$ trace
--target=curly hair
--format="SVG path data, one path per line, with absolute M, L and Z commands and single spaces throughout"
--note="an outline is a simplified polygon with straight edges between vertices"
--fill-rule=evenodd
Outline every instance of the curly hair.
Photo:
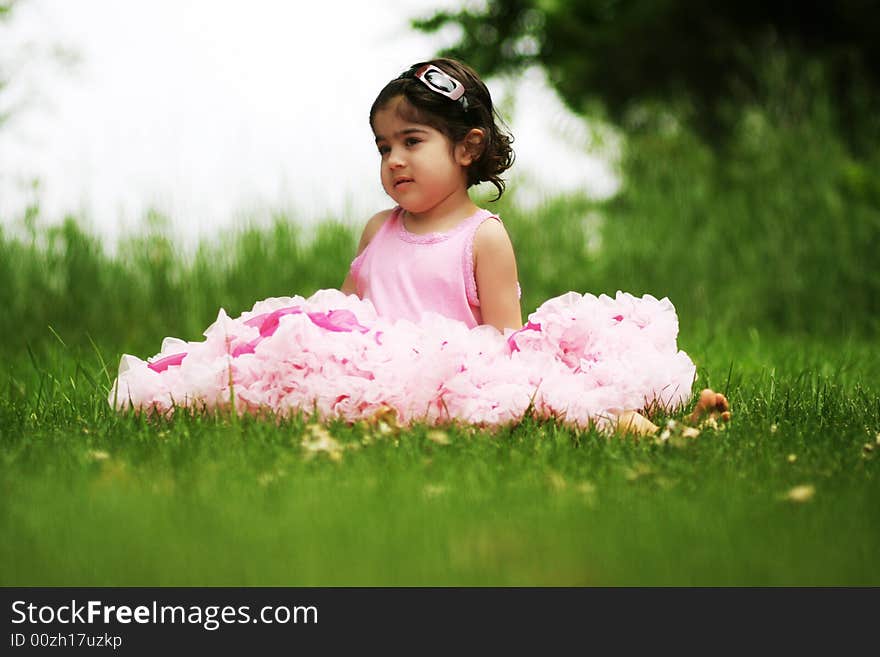
M 406 100 L 397 107 L 404 120 L 431 126 L 444 134 L 455 144 L 460 143 L 474 127 L 483 131 L 484 137 L 479 153 L 467 169 L 467 182 L 469 187 L 485 181 L 494 185 L 498 192 L 495 201 L 504 193 L 505 181 L 499 176 L 513 164 L 514 154 L 511 145 L 513 137 L 493 106 L 490 94 L 487 87 L 472 68 L 461 62 L 446 58 L 439 58 L 415 64 L 397 78 L 391 81 L 380 91 L 370 110 L 370 124 L 372 128 L 376 112 L 383 108 L 394 98 L 402 97 Z M 424 65 L 436 66 L 462 83 L 465 89 L 466 104 L 460 103 L 432 90 L 415 77 L 415 72 Z M 498 126 L 499 121 L 505 129 Z

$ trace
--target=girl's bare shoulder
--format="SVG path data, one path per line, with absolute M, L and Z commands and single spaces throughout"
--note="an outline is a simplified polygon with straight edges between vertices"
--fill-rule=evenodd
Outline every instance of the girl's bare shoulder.
M 367 246 L 385 222 L 393 213 L 393 209 L 379 211 L 369 219 L 364 228 L 362 234 L 358 248 L 359 255 Z
M 473 245 L 475 256 L 481 254 L 490 254 L 494 256 L 501 255 L 513 255 L 513 246 L 506 229 L 501 222 L 493 217 L 488 219 L 480 224 L 475 232 Z

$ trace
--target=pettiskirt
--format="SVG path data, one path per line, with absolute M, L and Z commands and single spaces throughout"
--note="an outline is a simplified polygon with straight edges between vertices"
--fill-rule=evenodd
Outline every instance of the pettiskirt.
M 132 409 L 169 416 L 181 408 L 201 411 L 234 407 L 237 412 L 258 414 L 267 410 L 284 417 L 298 412 L 324 420 L 339 418 L 351 423 L 393 410 L 404 427 L 418 421 L 437 426 L 455 420 L 482 426 L 516 423 L 529 414 L 582 428 L 605 423 L 616 410 L 662 407 L 671 411 L 689 400 L 696 368 L 687 354 L 677 349 L 678 319 L 670 300 L 618 292 L 615 298 L 570 292 L 542 303 L 522 329 L 501 332 L 488 324 L 469 329 L 464 323 L 429 312 L 417 323 L 379 317 L 370 301 L 330 289 L 319 291 L 307 299 L 300 296 L 265 299 L 237 318 L 229 318 L 222 308 L 200 343 L 165 337 L 160 353 L 147 361 L 125 354 L 108 400 L 118 410 Z

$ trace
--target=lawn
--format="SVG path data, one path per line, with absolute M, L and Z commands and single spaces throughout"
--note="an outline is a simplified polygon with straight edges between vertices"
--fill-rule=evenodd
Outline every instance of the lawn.
M 330 217 L 312 224 L 279 214 L 182 255 L 156 214 L 147 233 L 127 237 L 113 255 L 73 217 L 57 226 L 44 226 L 38 203 L 0 235 L 0 585 L 327 585 L 880 585 L 880 273 L 875 260 L 880 231 L 880 193 L 874 160 L 854 160 L 821 111 L 790 122 L 752 108 L 724 150 L 712 150 L 685 129 L 629 134 L 620 165 L 627 185 L 607 202 L 564 196 L 530 209 L 517 202 L 516 185 L 492 209 L 502 216 L 516 250 L 524 316 L 546 299 L 569 291 L 615 294 L 615 290 L 671 298 L 680 319 L 679 345 L 696 361 L 699 377 L 695 390 L 708 385 L 729 395 L 733 422 L 693 438 L 641 439 L 603 436 L 529 419 L 494 435 L 468 427 L 403 430 L 387 424 L 312 426 L 297 418 L 179 417 L 166 423 L 113 412 L 105 399 L 122 352 L 151 357 L 166 334 L 194 341 L 222 307 L 234 318 L 262 297 L 300 295 L 340 285 L 356 248 L 361 222 Z
M 596 585 L 880 585 L 880 399 L 877 378 L 880 355 L 869 341 L 823 342 L 815 339 L 774 337 L 753 331 L 747 336 L 684 336 L 680 342 L 698 364 L 699 383 L 728 392 L 734 420 L 723 430 L 706 429 L 696 438 L 643 439 L 612 437 L 529 420 L 494 435 L 462 426 L 438 431 L 423 426 L 400 431 L 390 424 L 308 426 L 300 417 L 275 422 L 232 417 L 178 417 L 168 422 L 114 414 L 104 399 L 108 384 L 97 354 L 83 360 L 63 344 L 10 362 L 0 413 L 0 534 L 0 585 L 103 586 Z

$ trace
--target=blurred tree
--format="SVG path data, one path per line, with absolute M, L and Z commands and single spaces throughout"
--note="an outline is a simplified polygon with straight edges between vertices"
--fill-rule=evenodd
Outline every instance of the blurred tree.
M 842 130 L 857 143 L 867 123 L 877 130 L 876 108 L 880 87 L 880 3 L 873 0 L 802 1 L 788 0 L 730 0 L 709 3 L 698 0 L 487 0 L 482 8 L 466 8 L 457 12 L 440 11 L 428 18 L 413 20 L 413 27 L 430 33 L 452 23 L 463 30 L 459 42 L 440 54 L 466 60 L 484 75 L 517 71 L 532 64 L 540 64 L 567 104 L 576 112 L 595 114 L 600 107 L 607 110 L 614 121 L 625 122 L 632 109 L 659 101 L 674 108 L 713 143 L 730 129 L 730 109 L 761 101 L 762 82 L 757 73 L 764 59 L 779 51 L 808 68 L 818 63 L 825 68 L 838 108 Z

